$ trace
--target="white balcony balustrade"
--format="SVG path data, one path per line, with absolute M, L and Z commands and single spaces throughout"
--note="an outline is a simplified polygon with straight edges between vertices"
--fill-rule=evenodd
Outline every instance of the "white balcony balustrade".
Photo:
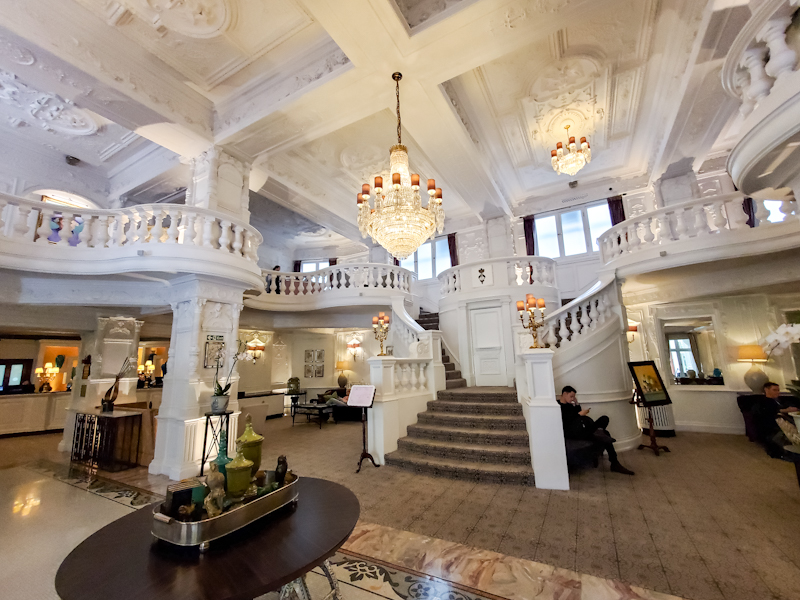
M 799 225 L 796 202 L 790 198 L 780 201 L 780 220 L 774 210 L 768 209 L 765 200 L 752 199 L 754 214 L 752 228 L 748 222 L 751 216 L 743 209 L 744 196 L 739 192 L 708 198 L 694 199 L 631 218 L 609 229 L 598 238 L 603 265 L 612 266 L 629 265 L 636 262 L 645 262 L 655 257 L 692 252 L 699 249 L 707 251 L 714 249 L 718 254 L 695 254 L 691 261 L 713 260 L 724 256 L 724 246 L 741 254 L 743 248 L 738 244 L 774 238 L 777 231 L 771 228 L 780 227 L 781 231 L 798 229 Z M 778 246 L 789 239 L 775 240 Z M 753 251 L 762 251 L 763 243 Z
M 443 298 L 453 295 L 491 288 L 541 286 L 556 288 L 555 261 L 549 258 L 532 256 L 513 257 L 492 259 L 456 266 L 439 273 L 438 279 L 441 285 L 441 294 Z
M 268 310 L 310 310 L 320 308 L 374 303 L 376 298 L 382 298 L 388 302 L 394 296 L 409 296 L 416 276 L 413 272 L 393 265 L 363 263 L 365 264 L 341 264 L 310 272 L 290 272 L 267 270 L 262 270 L 261 274 L 264 282 L 263 293 L 246 301 L 248 306 Z
M 166 271 L 212 273 L 216 267 L 235 266 L 256 275 L 257 249 L 262 240 L 261 234 L 250 225 L 216 212 L 200 208 L 166 204 L 149 204 L 120 209 L 101 210 L 72 208 L 0 194 L 0 263 L 7 268 L 88 274 L 160 269 Z

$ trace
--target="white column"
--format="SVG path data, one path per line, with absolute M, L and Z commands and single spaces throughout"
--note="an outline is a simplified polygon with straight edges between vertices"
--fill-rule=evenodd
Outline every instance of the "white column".
M 80 361 L 72 387 L 72 395 L 65 422 L 64 432 L 59 447 L 59 451 L 71 451 L 76 412 L 98 407 L 107 390 L 114 384 L 115 378 L 127 357 L 134 365 L 120 381 L 119 393 L 115 405 L 136 402 L 136 388 L 138 379 L 136 369 L 137 355 L 140 329 L 143 322 L 133 318 L 120 316 L 108 318 L 98 318 L 96 330 L 81 335 Z M 88 361 L 89 377 L 83 378 L 84 366 L 83 361 Z
M 520 396 L 528 432 L 536 487 L 543 489 L 569 490 L 569 480 L 561 412 L 556 396 L 552 362 L 554 352 L 549 349 L 529 349 L 522 354 L 526 379 L 523 392 Z
M 225 358 L 218 375 L 223 386 L 231 368 L 232 361 L 237 348 L 238 327 L 243 289 L 224 286 L 204 281 L 194 280 L 188 282 L 177 291 L 175 299 L 171 304 L 173 311 L 173 321 L 169 351 L 168 372 L 165 378 L 159 415 L 155 447 L 155 456 L 149 467 L 149 473 L 167 475 L 172 479 L 179 480 L 199 473 L 205 422 L 205 413 L 209 411 L 216 370 L 206 359 L 207 344 L 223 343 Z M 238 373 L 234 370 L 231 376 L 230 402 L 228 408 L 234 412 L 230 419 L 231 438 L 237 430 L 238 416 Z
M 375 400 L 368 416 L 368 450 L 378 464 L 385 465 L 385 455 L 397 449 L 397 441 L 400 436 L 400 420 L 398 399 L 395 393 L 394 373 L 397 362 L 396 358 L 376 357 L 368 358 L 370 370 L 370 383 L 376 387 Z
M 192 172 L 192 179 L 187 188 L 186 205 L 205 208 L 224 213 L 249 222 L 249 178 L 251 165 L 236 158 L 227 152 L 216 146 L 212 146 L 207 150 L 189 161 Z

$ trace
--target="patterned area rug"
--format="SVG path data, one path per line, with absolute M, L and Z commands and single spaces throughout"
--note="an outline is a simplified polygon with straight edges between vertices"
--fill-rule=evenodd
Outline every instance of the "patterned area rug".
M 137 509 L 163 499 L 164 497 L 132 486 L 107 479 L 96 474 L 93 469 L 78 465 L 65 465 L 46 460 L 41 460 L 26 467 L 38 473 L 52 477 L 64 483 L 121 504 L 132 509 Z

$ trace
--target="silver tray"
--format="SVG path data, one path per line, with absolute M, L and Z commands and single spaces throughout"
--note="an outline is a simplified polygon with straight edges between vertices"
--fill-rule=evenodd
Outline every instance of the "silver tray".
M 200 546 L 201 551 L 207 549 L 210 542 L 233 532 L 291 503 L 296 503 L 298 498 L 297 482 L 300 478 L 293 474 L 287 474 L 287 481 L 284 486 L 261 497 L 209 519 L 193 522 L 181 522 L 160 512 L 161 505 L 154 508 L 151 532 L 157 538 L 179 546 Z M 274 471 L 267 471 L 267 483 L 275 481 Z

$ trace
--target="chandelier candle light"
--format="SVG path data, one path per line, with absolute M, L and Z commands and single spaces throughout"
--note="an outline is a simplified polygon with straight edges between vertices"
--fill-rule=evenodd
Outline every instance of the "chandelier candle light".
M 576 145 L 574 136 L 569 136 L 569 131 L 570 125 L 566 125 L 568 140 L 567 147 L 565 151 L 562 141 L 557 143 L 557 148 L 551 151 L 551 160 L 554 170 L 559 174 L 566 174 L 573 176 L 588 163 L 591 162 L 591 150 L 585 136 L 580 139 L 580 148 Z
M 370 205 L 370 187 L 368 183 L 363 184 L 361 192 L 357 194 L 358 212 L 358 226 L 364 239 L 368 235 L 396 258 L 402 260 L 414 253 L 428 238 L 433 239 L 437 231 L 442 233 L 444 225 L 444 212 L 442 206 L 442 189 L 436 188 L 434 179 L 427 179 L 428 206 L 422 208 L 420 190 L 420 175 L 410 173 L 407 148 L 402 144 L 401 133 L 399 83 L 403 74 L 396 72 L 391 76 L 396 83 L 397 111 L 397 144 L 390 148 L 391 185 L 384 189 L 383 178 L 379 176 L 374 179 L 375 202 L 373 209 Z
M 376 340 L 380 342 L 380 352 L 377 356 L 386 356 L 384 349 L 384 342 L 388 335 L 389 329 L 390 317 L 381 311 L 378 316 L 373 317 L 372 324 Z
M 532 294 L 527 294 L 525 302 L 519 301 L 516 303 L 519 316 L 523 327 L 531 332 L 533 339 L 533 343 L 529 349 L 543 348 L 539 345 L 537 330 L 544 325 L 545 301 L 543 298 L 536 299 Z M 524 314 L 527 312 L 528 316 L 528 325 L 525 324 Z M 540 312 L 540 316 L 537 321 L 536 312 L 537 307 Z

